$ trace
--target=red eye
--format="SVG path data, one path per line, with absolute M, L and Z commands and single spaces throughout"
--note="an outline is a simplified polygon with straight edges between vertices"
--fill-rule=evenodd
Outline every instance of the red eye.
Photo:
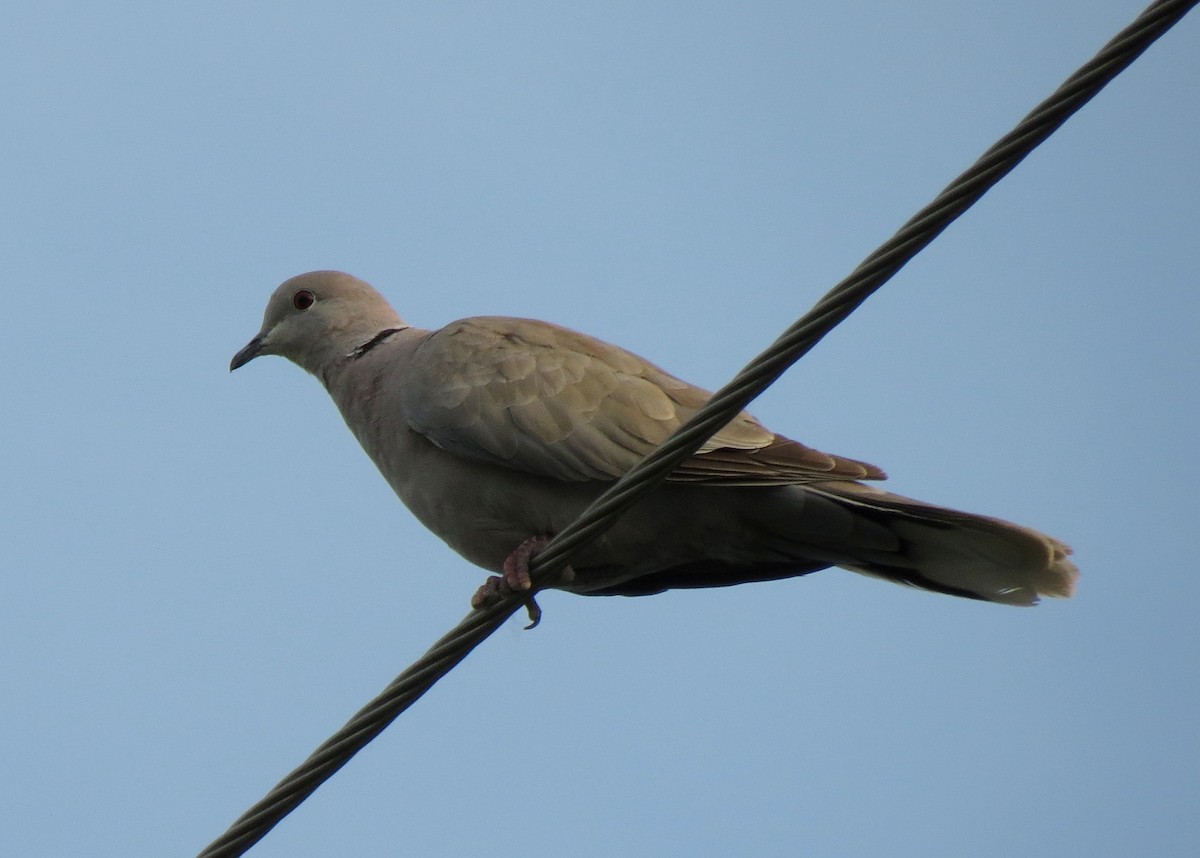
M 298 310 L 306 310 L 314 304 L 316 299 L 314 294 L 308 290 L 299 290 L 293 295 L 292 302 L 294 307 Z

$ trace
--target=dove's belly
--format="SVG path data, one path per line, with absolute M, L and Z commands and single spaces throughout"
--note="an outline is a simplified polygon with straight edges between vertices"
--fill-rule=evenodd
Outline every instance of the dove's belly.
M 404 504 L 429 529 L 470 562 L 496 573 L 507 556 L 529 536 L 556 534 L 576 518 L 609 484 L 602 482 L 567 482 L 525 473 L 442 451 L 416 432 L 406 431 L 404 439 L 389 438 L 385 445 L 364 440 L 364 447 Z M 681 564 L 704 559 L 740 562 L 762 557 L 763 545 L 751 535 L 744 513 L 762 505 L 758 502 L 789 489 L 746 489 L 710 488 L 679 484 L 663 486 L 622 516 L 611 530 L 581 552 L 572 564 L 580 578 L 572 589 L 585 590 Z
M 509 553 L 528 537 L 556 532 L 566 510 L 582 511 L 593 492 L 580 484 L 563 484 L 442 451 L 419 434 L 405 429 L 401 438 L 374 439 L 359 437 L 364 448 L 401 500 L 421 522 L 467 560 L 486 569 L 498 572 Z

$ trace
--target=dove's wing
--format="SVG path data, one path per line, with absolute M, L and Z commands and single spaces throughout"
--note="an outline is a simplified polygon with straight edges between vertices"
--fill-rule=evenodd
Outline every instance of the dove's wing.
M 636 355 L 578 332 L 540 321 L 499 317 L 478 317 L 454 322 L 431 335 L 413 354 L 401 393 L 409 425 L 444 450 L 567 481 L 611 480 L 620 476 L 681 426 L 711 395 L 669 374 Z M 733 485 L 789 484 L 836 479 L 879 479 L 885 475 L 872 465 L 828 455 L 772 433 L 745 411 L 710 440 L 672 475 L 671 480 Z

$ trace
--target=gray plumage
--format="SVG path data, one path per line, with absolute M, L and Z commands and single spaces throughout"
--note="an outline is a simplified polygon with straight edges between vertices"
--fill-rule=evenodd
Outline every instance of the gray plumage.
M 546 322 L 500 317 L 467 318 L 432 332 L 408 326 L 370 285 L 347 274 L 325 271 L 300 275 L 279 286 L 268 303 L 261 332 L 233 359 L 231 370 L 264 353 L 285 356 L 322 380 L 355 436 L 403 502 L 423 523 L 469 561 L 494 572 L 524 539 L 559 532 L 605 488 L 686 421 L 711 395 L 618 347 Z M 1071 596 L 1078 573 L 1064 543 L 1026 527 L 922 503 L 857 482 L 885 478 L 874 465 L 819 452 L 770 431 L 744 412 L 572 562 L 577 576 L 562 588 L 586 594 L 648 594 L 674 587 L 708 587 L 796 576 L 832 565 L 944 593 L 1015 605 L 1033 605 L 1040 596 Z

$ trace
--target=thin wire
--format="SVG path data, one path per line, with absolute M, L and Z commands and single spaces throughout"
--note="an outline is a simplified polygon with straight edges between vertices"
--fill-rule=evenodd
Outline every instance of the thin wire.
M 809 350 L 1082 106 L 1188 12 L 1199 0 L 1160 0 L 1152 5 L 943 191 L 737 375 L 671 437 L 615 483 L 574 522 L 557 535 L 532 562 L 534 589 L 609 527 L 620 514 L 661 481 Z M 199 858 L 232 858 L 243 854 L 251 847 L 519 609 L 526 597 L 517 595 L 485 609 L 471 612 L 309 757 L 199 854 Z

